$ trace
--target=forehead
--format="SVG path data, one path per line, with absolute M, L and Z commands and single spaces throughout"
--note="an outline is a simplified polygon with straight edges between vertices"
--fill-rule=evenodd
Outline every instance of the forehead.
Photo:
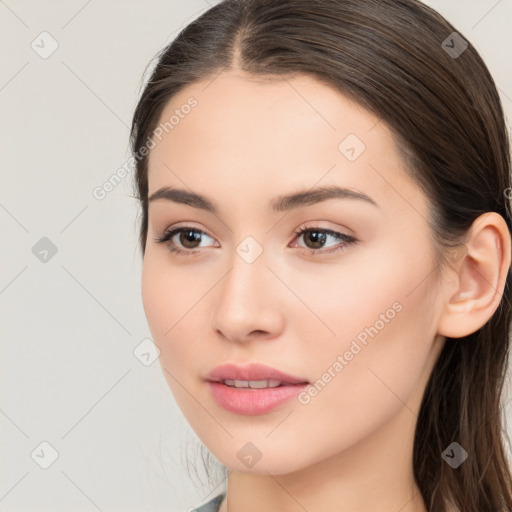
M 208 150 L 219 148 L 226 157 L 248 158 L 258 156 L 258 161 L 275 158 L 276 154 L 286 154 L 288 163 L 292 157 L 300 160 L 311 150 L 317 157 L 318 143 L 323 140 L 325 148 L 338 153 L 338 143 L 349 133 L 357 134 L 360 139 L 368 139 L 367 134 L 380 120 L 332 88 L 304 75 L 289 78 L 268 80 L 252 78 L 245 74 L 229 72 L 205 81 L 190 85 L 173 97 L 164 109 L 160 118 L 160 125 L 173 118 L 172 124 L 163 135 L 168 147 L 164 148 L 159 144 L 161 150 L 173 148 L 174 153 L 193 148 Z M 191 97 L 198 103 L 192 108 L 187 106 Z M 158 149 L 152 154 L 161 153 Z
M 391 133 L 384 122 L 330 86 L 303 75 L 276 80 L 257 80 L 239 72 L 229 72 L 188 86 L 173 97 L 160 116 L 161 134 L 149 156 L 149 195 L 165 185 L 174 185 L 208 195 L 224 191 L 247 197 L 276 195 L 307 186 L 336 184 L 361 189 L 376 196 L 392 198 L 400 191 L 408 196 L 421 194 L 407 174 Z

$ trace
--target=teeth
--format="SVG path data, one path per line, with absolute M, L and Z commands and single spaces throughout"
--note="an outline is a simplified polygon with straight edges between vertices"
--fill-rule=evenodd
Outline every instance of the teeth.
M 249 381 L 245 380 L 236 380 L 226 379 L 223 384 L 238 388 L 246 388 L 259 389 L 271 387 L 271 388 L 279 386 L 282 382 L 277 380 L 272 379 L 264 380 L 253 380 Z

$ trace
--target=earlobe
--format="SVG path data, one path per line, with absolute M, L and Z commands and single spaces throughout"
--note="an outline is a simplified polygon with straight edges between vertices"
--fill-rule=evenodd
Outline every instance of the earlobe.
M 511 261 L 511 237 L 506 223 L 502 216 L 494 212 L 487 212 L 476 219 L 469 230 L 466 242 L 459 252 L 463 255 L 453 264 L 457 285 L 454 293 L 454 286 L 445 286 L 446 295 L 438 325 L 438 333 L 446 337 L 457 338 L 463 337 L 473 333 L 483 326 L 492 316 L 500 303 Z

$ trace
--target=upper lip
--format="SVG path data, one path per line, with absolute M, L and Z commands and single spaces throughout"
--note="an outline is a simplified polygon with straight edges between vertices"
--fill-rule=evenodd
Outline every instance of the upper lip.
M 216 382 L 221 382 L 227 379 L 234 380 L 240 380 L 249 381 L 274 379 L 279 381 L 284 384 L 292 384 L 309 383 L 306 379 L 290 375 L 274 368 L 265 365 L 254 363 L 243 366 L 239 366 L 232 364 L 224 364 L 216 367 L 207 375 L 206 380 Z

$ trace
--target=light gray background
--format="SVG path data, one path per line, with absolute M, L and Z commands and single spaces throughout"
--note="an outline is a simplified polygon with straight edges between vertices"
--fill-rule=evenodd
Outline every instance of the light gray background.
M 179 30 L 215 2 L 203 0 L 128 1 L 98 0 L 46 1 L 0 0 L 0 45 L 1 159 L 0 218 L 2 233 L 0 304 L 2 309 L 0 425 L 1 433 L 0 511 L 184 511 L 214 496 L 222 487 L 212 490 L 193 483 L 187 475 L 183 461 L 199 453 L 197 438 L 183 418 L 168 388 L 157 360 L 146 367 L 132 352 L 150 334 L 143 311 L 140 292 L 141 261 L 137 246 L 137 203 L 132 197 L 131 176 L 100 201 L 93 197 L 92 190 L 106 181 L 128 158 L 128 130 L 146 67 L 158 51 L 175 37 Z M 477 47 L 490 69 L 499 88 L 510 126 L 512 103 L 511 27 L 512 0 L 431 0 L 426 3 L 435 8 Z M 60 46 L 45 60 L 30 46 L 44 30 L 50 33 Z M 44 264 L 31 251 L 40 238 L 48 237 L 59 251 Z M 42 469 L 35 461 L 49 460 L 50 450 L 39 443 L 48 441 L 60 455 L 48 469 Z M 507 405 L 508 425 L 512 425 L 512 401 Z

